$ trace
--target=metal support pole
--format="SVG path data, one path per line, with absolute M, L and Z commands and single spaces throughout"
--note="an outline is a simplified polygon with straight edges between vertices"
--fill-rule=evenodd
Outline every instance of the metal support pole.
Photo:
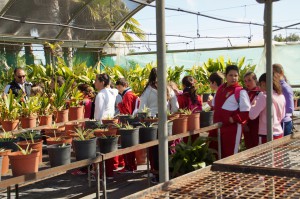
M 102 164 L 102 172 L 103 186 L 103 198 L 106 199 L 107 199 L 107 195 L 106 184 L 106 170 L 105 161 L 103 157 L 103 154 L 102 157 L 102 161 L 103 159 Z
M 11 197 L 11 187 L 9 187 L 11 186 L 7 187 L 7 199 L 10 199 Z
M 100 190 L 101 192 L 100 187 L 100 172 L 99 163 L 96 163 L 96 167 L 97 179 L 97 189 L 96 198 L 99 199 L 100 199 Z
M 217 139 L 218 137 L 218 159 L 221 159 L 221 133 L 220 128 L 218 128 L 217 137 L 218 135 Z
M 19 197 L 19 192 L 18 187 L 19 189 L 18 184 L 15 184 L 15 199 L 18 199 Z
M 149 157 L 149 148 L 146 149 L 147 155 L 147 178 L 148 186 L 149 188 L 151 184 L 150 183 L 150 169 L 149 162 L 150 164 Z
M 157 62 L 158 70 L 157 68 L 158 80 L 158 109 L 159 123 L 158 127 L 159 137 L 159 182 L 165 182 L 169 180 L 169 173 L 168 150 L 168 146 L 167 115 L 167 95 L 166 90 L 167 84 L 166 79 L 167 81 L 166 70 L 166 52 L 165 29 L 165 0 L 156 1 L 156 21 L 157 43 Z
M 273 138 L 273 112 L 272 107 L 273 101 L 272 103 L 273 83 L 273 78 L 272 57 L 272 5 L 272 1 L 274 0 L 266 0 L 265 3 L 264 19 L 265 23 L 264 30 L 264 36 L 266 51 L 266 68 L 267 80 L 266 85 L 267 83 L 267 140 L 272 142 Z

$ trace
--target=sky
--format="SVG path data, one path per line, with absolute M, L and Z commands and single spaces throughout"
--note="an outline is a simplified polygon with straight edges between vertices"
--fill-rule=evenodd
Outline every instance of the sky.
M 197 16 L 176 11 L 170 11 L 166 10 L 166 34 L 172 34 L 196 37 L 197 35 L 197 26 L 199 26 L 199 32 L 201 37 L 209 36 L 226 37 L 248 37 L 252 35 L 251 40 L 251 44 L 261 44 L 263 37 L 263 28 L 259 26 L 227 23 L 205 18 L 200 16 L 199 15 L 197 24 Z M 166 0 L 166 7 L 179 8 L 196 12 L 220 18 L 238 21 L 264 23 L 263 17 L 264 9 L 264 4 L 260 4 L 253 0 Z M 239 45 L 248 45 L 248 38 L 236 39 L 230 39 L 230 43 L 227 38 L 225 39 L 187 39 L 175 37 L 167 37 L 166 41 L 171 43 L 174 42 L 182 42 L 184 43 L 171 44 L 167 45 L 169 50 L 202 48 L 223 47 Z M 295 23 L 300 22 L 300 16 L 299 12 L 300 4 L 300 0 L 281 0 L 281 1 L 273 3 L 273 25 L 286 26 Z M 145 32 L 156 33 L 155 8 L 150 7 L 146 7 L 133 16 L 140 22 L 142 28 Z M 284 30 L 273 33 L 276 34 L 288 35 L 291 33 L 300 33 L 300 25 L 298 25 L 299 30 Z M 140 45 L 139 48 L 135 48 L 134 50 L 143 52 L 151 50 L 155 50 L 155 46 L 150 45 L 146 47 Z M 149 36 L 148 40 L 156 40 L 155 36 Z M 155 1 L 151 4 L 155 5 Z

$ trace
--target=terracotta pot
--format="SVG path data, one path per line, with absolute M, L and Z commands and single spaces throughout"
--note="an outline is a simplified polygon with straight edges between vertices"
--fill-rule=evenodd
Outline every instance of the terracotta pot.
M 188 118 L 186 117 L 181 117 L 173 120 L 173 124 L 172 131 L 173 135 L 182 133 L 186 133 L 187 131 L 187 124 Z
M 135 154 L 137 165 L 143 165 L 147 164 L 147 156 L 146 149 L 140 149 L 142 150 L 135 151 Z
M 297 108 L 298 106 L 298 99 L 294 99 L 294 108 Z
M 42 160 L 42 147 L 43 141 L 41 140 L 37 141 L 34 142 L 36 143 L 32 143 L 31 141 L 22 141 L 17 143 L 22 149 L 26 149 L 28 144 L 29 144 L 29 149 L 31 149 L 31 148 L 40 152 L 39 161 L 41 164 Z
M 76 107 L 69 107 L 69 112 L 68 114 L 70 122 L 72 120 L 77 120 L 84 119 L 84 106 L 80 106 Z
M 6 131 L 10 131 L 17 130 L 18 128 L 19 120 L 16 120 L 12 121 L 2 121 L 2 128 Z
M 58 127 L 56 128 L 50 127 L 46 127 L 44 130 L 45 135 L 49 137 L 56 137 L 54 136 L 58 137 L 66 135 L 65 134 L 65 132 Z
M 168 120 L 172 120 L 171 121 L 180 117 L 180 114 L 175 113 L 175 114 L 170 115 L 168 116 Z
M 65 124 L 65 131 L 67 135 L 68 135 L 75 132 L 76 130 L 76 128 L 82 127 L 82 123 L 74 122 L 69 122 Z
M 103 119 L 102 122 L 104 124 L 117 124 L 118 123 L 118 119 L 117 118 L 115 119 Z
M 11 165 L 13 176 L 18 176 L 27 174 L 31 173 L 35 173 L 38 172 L 38 168 L 40 153 L 39 151 L 33 150 L 31 154 L 27 155 L 23 155 L 20 151 L 11 153 L 9 154 L 9 158 Z
M 49 126 L 53 125 L 52 124 L 52 115 L 44 115 L 39 117 L 39 122 L 40 120 L 39 126 L 46 126 L 44 125 Z
M 55 122 L 58 123 L 63 122 L 67 122 L 68 120 L 68 115 L 69 111 L 68 109 L 64 109 L 66 110 L 58 111 L 56 113 L 56 118 Z
M 153 123 L 157 123 L 158 122 L 158 118 L 146 118 L 142 121 L 144 122 Z
M 111 134 L 116 135 L 118 132 L 119 127 L 118 129 L 117 127 L 113 125 L 109 125 L 108 128 L 108 130 Z
M 94 135 L 97 137 L 101 137 L 102 135 L 102 134 L 106 136 L 110 136 L 115 135 L 118 133 L 116 132 L 111 131 L 108 129 L 95 129 L 94 131 Z
M 47 145 L 60 144 L 64 144 L 62 143 L 68 144 L 72 144 L 72 139 L 73 141 L 72 137 L 66 136 L 62 136 L 60 140 L 55 140 L 55 138 L 47 138 Z
M 192 114 L 187 116 L 188 118 L 188 120 L 187 125 L 188 125 L 187 129 L 188 131 L 192 131 L 200 129 L 200 113 L 194 113 Z
M 2 152 L 0 152 L 0 156 L 1 156 L 3 157 L 2 162 L 2 169 L 1 174 L 4 175 L 8 172 L 9 168 L 9 160 L 8 156 L 11 152 L 11 150 L 6 150 Z
M 29 117 L 22 117 L 21 120 L 21 125 L 23 129 L 29 128 L 33 128 L 36 127 L 37 121 L 36 119 L 38 118 L 35 116 L 31 116 Z

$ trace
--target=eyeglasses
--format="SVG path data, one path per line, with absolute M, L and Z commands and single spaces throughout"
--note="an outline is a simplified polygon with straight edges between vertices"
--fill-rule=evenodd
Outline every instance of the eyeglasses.
M 27 77 L 24 75 L 20 76 L 17 76 L 19 79 Z

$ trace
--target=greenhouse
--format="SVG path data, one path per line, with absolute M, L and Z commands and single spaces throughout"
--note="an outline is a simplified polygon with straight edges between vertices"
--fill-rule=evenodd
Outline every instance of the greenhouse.
M 299 151 L 300 81 L 298 77 L 300 53 L 299 19 L 296 0 L 244 0 L 240 2 L 229 0 L 216 3 L 204 0 L 23 0 L 1 0 L 0 5 L 0 73 L 1 78 L 0 119 L 0 198 L 209 198 L 300 198 Z

